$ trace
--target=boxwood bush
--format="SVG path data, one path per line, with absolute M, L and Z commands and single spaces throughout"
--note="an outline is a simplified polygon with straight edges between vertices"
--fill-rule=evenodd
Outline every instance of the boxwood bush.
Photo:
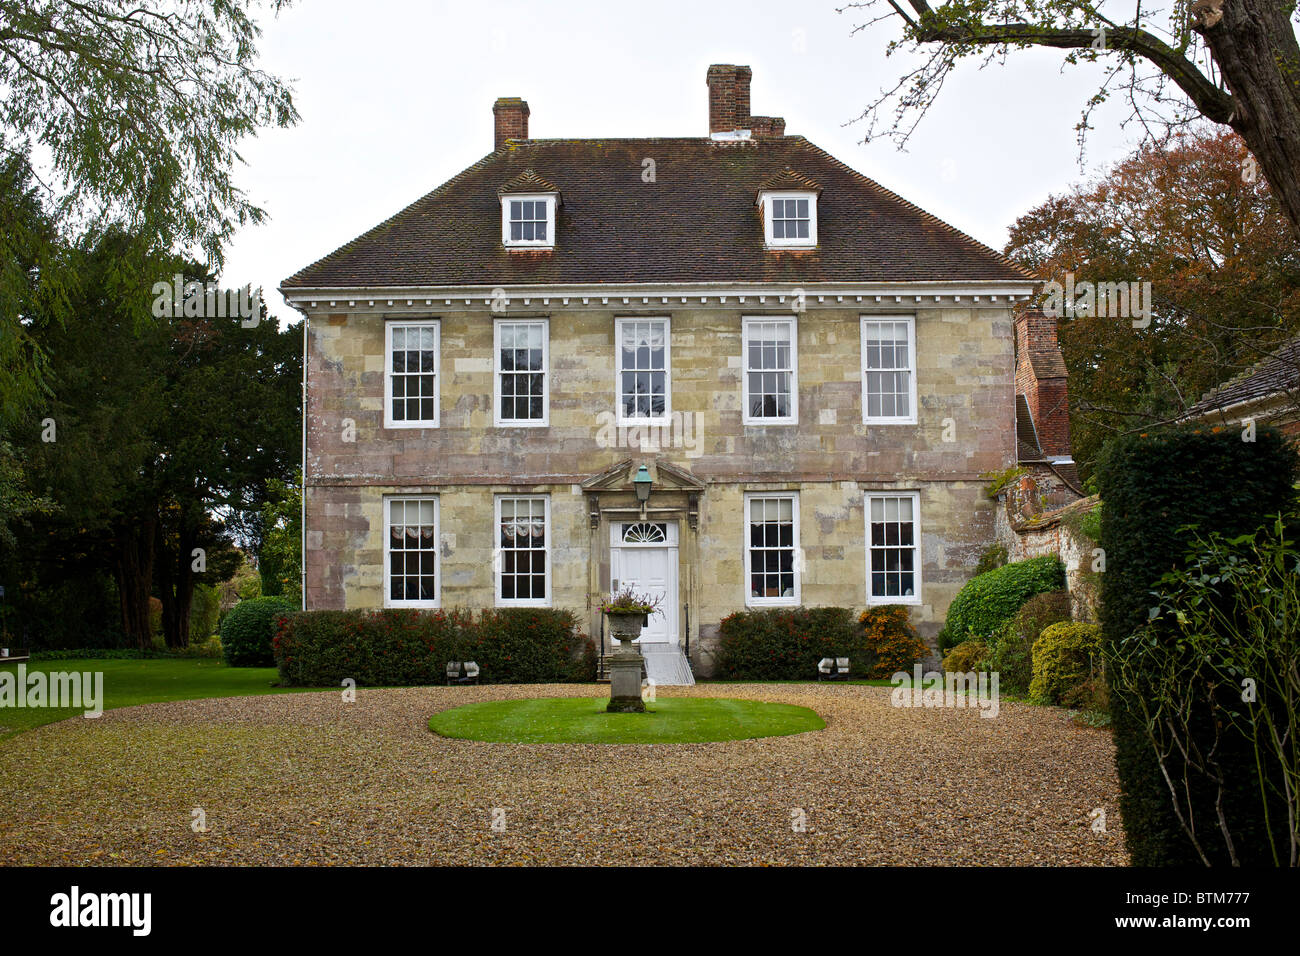
M 984 670 L 988 649 L 986 643 L 977 639 L 969 639 L 952 648 L 942 660 L 942 670 L 946 673 L 965 673 Z
M 595 680 L 595 652 L 593 643 L 581 633 L 573 613 L 564 609 L 515 608 L 483 611 L 476 619 L 469 611 L 459 609 L 427 611 L 404 609 L 299 612 L 284 619 L 274 641 L 275 660 L 283 686 L 336 686 L 347 677 L 361 686 L 400 686 L 444 683 L 447 662 L 473 660 L 480 665 L 481 683 L 581 682 Z
M 718 661 L 719 676 L 725 679 L 756 680 L 807 680 L 816 678 L 818 661 L 825 657 L 849 657 L 853 669 L 864 668 L 870 657 L 865 632 L 855 624 L 851 609 L 842 607 L 760 609 L 735 612 L 722 620 L 719 631 L 720 641 Z
M 941 649 L 946 650 L 973 635 L 984 640 L 1012 618 L 1027 600 L 1036 594 L 1059 590 L 1065 587 L 1064 567 L 1056 556 L 1047 555 L 1005 565 L 972 578 L 961 590 L 950 604 L 941 638 Z
M 1275 428 L 1260 426 L 1248 442 L 1238 426 L 1227 428 L 1175 428 L 1118 437 L 1107 444 L 1098 462 L 1097 476 L 1102 500 L 1100 542 L 1106 557 L 1106 572 L 1101 575 L 1103 649 L 1109 663 L 1118 645 L 1147 626 L 1153 590 L 1164 573 L 1182 566 L 1195 527 L 1229 536 L 1248 533 L 1266 523 L 1267 516 L 1288 510 L 1295 497 L 1297 453 Z M 1112 690 L 1110 701 L 1126 843 L 1134 866 L 1201 865 L 1201 860 L 1179 824 L 1167 783 L 1131 695 L 1144 690 Z M 1267 824 L 1259 810 L 1259 780 L 1250 744 L 1239 736 L 1223 739 L 1215 753 L 1223 776 L 1231 784 L 1225 800 L 1242 864 L 1271 864 Z M 1200 822 L 1216 820 L 1216 789 L 1192 774 L 1191 805 L 1182 808 Z M 1193 716 L 1204 749 L 1209 747 L 1216 717 L 1205 708 Z M 1221 865 L 1230 862 L 1225 843 L 1208 834 L 1210 863 Z M 1220 707 L 1240 707 L 1240 690 L 1228 687 Z M 1154 639 L 1171 643 L 1178 638 L 1168 627 L 1151 629 Z M 1185 776 L 1174 754 L 1169 755 L 1171 779 L 1180 780 Z M 1285 814 L 1277 814 L 1274 824 L 1285 837 Z
M 228 665 L 236 667 L 272 666 L 274 662 L 272 644 L 279 618 L 295 611 L 297 606 L 293 602 L 277 597 L 261 597 L 251 600 L 239 601 L 221 622 L 220 635 L 224 656 Z
M 1044 629 L 1033 645 L 1032 658 L 1033 675 L 1030 687 L 1030 697 L 1039 702 L 1057 704 L 1072 702 L 1077 699 L 1079 690 L 1084 684 L 1097 678 L 1102 670 L 1100 636 L 1100 625 L 1069 621 L 1053 624 Z
M 1023 695 L 1028 695 L 1033 675 L 1032 650 L 1034 643 L 1045 628 L 1051 625 L 1070 620 L 1070 600 L 1067 591 L 1053 591 L 1032 596 L 1009 621 L 993 633 L 988 642 L 987 665 L 989 670 L 999 672 L 1000 692 Z

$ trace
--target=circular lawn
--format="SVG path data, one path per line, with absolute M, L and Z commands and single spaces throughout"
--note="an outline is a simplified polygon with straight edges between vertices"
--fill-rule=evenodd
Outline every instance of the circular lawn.
M 563 743 L 602 744 L 672 744 L 727 741 L 797 734 L 825 729 L 825 722 L 811 709 L 796 705 L 737 699 L 672 697 L 646 703 L 646 713 L 607 713 L 607 699 L 577 697 L 499 700 L 469 704 L 435 714 L 428 723 L 431 730 L 445 737 L 504 743 L 541 744 Z

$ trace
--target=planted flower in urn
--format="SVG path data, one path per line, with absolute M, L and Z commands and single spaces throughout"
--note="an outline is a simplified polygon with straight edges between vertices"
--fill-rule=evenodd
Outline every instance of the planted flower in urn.
M 629 587 L 625 587 L 611 596 L 602 606 L 602 610 L 609 618 L 611 635 L 622 643 L 622 650 L 632 652 L 631 642 L 639 637 L 642 629 L 648 622 L 649 614 L 658 613 L 662 598 L 639 593 Z
M 611 636 L 619 641 L 619 650 L 609 658 L 611 696 L 607 711 L 623 713 L 638 713 L 646 711 L 641 695 L 641 679 L 643 660 L 640 651 L 633 642 L 640 636 L 650 614 L 657 613 L 661 598 L 639 593 L 628 586 L 612 595 L 601 607 L 608 618 Z

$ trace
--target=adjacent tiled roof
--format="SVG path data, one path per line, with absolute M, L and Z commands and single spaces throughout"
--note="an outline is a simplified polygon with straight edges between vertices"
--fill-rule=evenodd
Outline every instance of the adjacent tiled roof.
M 1017 458 L 1019 462 L 1035 462 L 1047 460 L 1039 445 L 1033 422 L 1032 415 L 1028 405 L 1026 396 L 1022 394 L 1016 394 Z
M 551 182 L 541 177 L 533 169 L 527 169 L 504 184 L 497 190 L 498 194 L 516 192 L 520 193 L 529 192 L 557 192 L 558 188 Z
M 762 183 L 760 188 L 764 190 L 801 190 L 821 193 L 821 185 L 806 176 L 802 175 L 792 169 L 787 168 Z
M 1300 391 L 1300 337 L 1296 337 L 1271 355 L 1221 386 L 1207 393 L 1184 414 L 1187 419 L 1199 418 L 1228 407 L 1282 393 Z
M 1046 379 L 1067 377 L 1067 371 L 1061 351 L 1055 347 L 1048 351 L 1028 351 L 1028 358 L 1036 379 L 1040 381 Z
M 549 140 L 511 141 L 383 223 L 285 281 L 285 289 L 570 283 L 973 281 L 1033 281 L 1029 274 L 1006 258 L 866 178 L 799 136 L 722 143 L 707 139 Z M 818 247 L 805 250 L 765 251 L 756 191 L 788 169 L 820 185 Z M 507 251 L 501 243 L 499 189 L 531 172 L 563 193 L 554 250 Z M 654 183 L 643 182 L 644 159 L 655 160 Z

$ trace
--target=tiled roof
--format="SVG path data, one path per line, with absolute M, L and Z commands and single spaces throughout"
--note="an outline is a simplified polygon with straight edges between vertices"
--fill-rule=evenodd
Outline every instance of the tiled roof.
M 1019 462 L 1038 462 L 1046 459 L 1039 445 L 1031 414 L 1025 394 L 1016 394 L 1017 458 Z
M 1057 347 L 1050 351 L 1029 351 L 1028 358 L 1035 376 L 1039 380 L 1067 377 L 1067 372 L 1062 353 Z
M 1185 413 L 1184 419 L 1195 419 L 1232 406 L 1284 393 L 1300 391 L 1300 336 L 1285 344 L 1282 348 L 1221 386 L 1207 393 Z
M 497 190 L 498 194 L 513 193 L 528 193 L 557 192 L 558 188 L 551 182 L 541 177 L 533 169 L 527 169 L 504 184 Z
M 760 188 L 764 190 L 800 190 L 821 193 L 821 187 L 818 183 L 806 176 L 799 174 L 791 168 L 787 168 L 761 184 Z
M 977 281 L 1033 282 L 1032 277 L 1016 264 L 866 178 L 799 136 L 725 142 L 707 139 L 543 140 L 511 141 L 383 223 L 284 281 L 285 289 L 574 283 Z M 804 250 L 765 251 L 756 192 L 787 170 L 820 186 L 818 246 Z M 562 193 L 554 250 L 507 251 L 501 243 L 499 190 L 531 172 Z M 645 159 L 654 159 L 654 182 L 644 182 Z

